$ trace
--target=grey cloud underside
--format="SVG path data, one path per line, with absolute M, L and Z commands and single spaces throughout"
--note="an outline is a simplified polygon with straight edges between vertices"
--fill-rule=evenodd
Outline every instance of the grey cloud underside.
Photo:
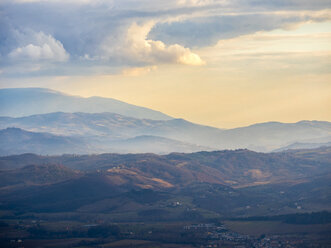
M 123 10 L 101 6 L 92 7 L 88 6 L 79 7 L 79 13 L 76 8 L 56 7 L 51 8 L 46 4 L 32 5 L 29 4 L 20 6 L 13 5 L 7 6 L 1 11 L 3 14 L 1 18 L 1 47 L 6 44 L 6 48 L 15 48 L 16 31 L 23 27 L 33 30 L 40 31 L 44 31 L 51 34 L 62 42 L 71 55 L 78 56 L 83 55 L 88 51 L 95 51 L 98 47 L 98 42 L 103 39 L 105 34 L 117 34 L 128 27 L 133 21 L 140 21 L 157 18 L 186 15 L 187 20 L 183 22 L 176 22 L 161 24 L 154 31 L 155 37 L 162 37 L 162 30 L 166 35 L 173 35 L 173 41 L 180 44 L 183 36 L 187 36 L 187 39 L 209 37 L 215 33 L 220 33 L 222 39 L 222 33 L 229 33 L 223 38 L 232 37 L 244 33 L 270 29 L 280 27 L 287 22 L 292 22 L 305 21 L 304 17 L 288 18 L 280 16 L 277 18 L 271 14 L 260 15 L 244 13 L 240 9 L 225 8 L 216 8 L 220 16 L 208 17 L 208 11 L 216 7 L 184 8 L 151 11 Z M 199 17 L 195 18 L 193 14 L 203 11 L 207 17 Z M 227 13 L 234 13 L 243 13 L 236 16 L 221 16 Z M 264 4 L 256 4 L 261 8 Z M 268 10 L 265 6 L 261 11 Z M 244 27 L 245 22 L 247 26 L 245 31 Z M 278 8 L 281 10 L 286 6 Z M 255 11 L 254 7 L 251 11 Z M 255 29 L 252 25 L 256 25 Z
M 6 69 L 5 74 L 15 76 L 29 74 L 45 75 L 54 74 L 75 74 L 82 68 L 86 68 L 87 75 L 93 73 L 96 66 L 100 71 L 109 72 L 103 67 L 141 66 L 154 64 L 159 61 L 127 58 L 119 52 L 104 56 L 105 41 L 110 40 L 108 47 L 117 46 L 111 42 L 115 40 L 122 41 L 127 31 L 134 22 L 140 25 L 152 20 L 156 23 L 147 37 L 148 39 L 159 40 L 168 45 L 175 44 L 190 48 L 208 46 L 214 44 L 221 39 L 226 39 L 263 30 L 270 30 L 309 20 L 318 21 L 325 21 L 329 16 L 315 17 L 308 15 L 298 15 L 274 14 L 275 11 L 323 10 L 330 7 L 330 1 L 239 1 L 208 1 L 209 4 L 195 5 L 193 1 L 186 1 L 186 5 L 178 4 L 178 1 L 127 1 L 111 1 L 86 4 L 74 4 L 70 2 L 60 1 L 49 3 L 44 1 L 40 2 L 20 4 L 10 1 L 5 1 L 0 4 L 0 56 L 7 59 L 0 59 L 0 65 Z M 36 45 L 32 37 L 40 32 L 62 45 L 68 56 L 63 59 L 55 58 L 51 61 L 44 61 L 40 70 L 36 71 L 11 70 L 12 67 L 19 69 L 28 63 L 21 61 L 14 56 L 9 56 L 15 49 L 22 48 L 25 52 L 28 45 Z M 173 63 L 174 60 L 160 62 Z M 35 64 L 39 61 L 31 61 Z
M 6 48 L 9 50 L 13 49 L 25 41 L 24 36 L 27 33 L 33 31 L 41 31 L 50 34 L 63 43 L 66 49 L 71 55 L 76 56 L 84 55 L 88 51 L 96 50 L 98 43 L 102 38 L 105 33 L 114 31 L 119 25 L 119 21 L 115 18 L 105 9 L 100 9 L 92 10 L 86 6 L 79 9 L 62 7 L 64 8 L 51 8 L 47 5 L 43 4 L 36 5 L 27 5 L 18 6 L 14 5 L 7 6 L 2 12 L 6 14 L 2 16 L 1 37 L 0 43 L 2 51 Z
M 201 47 L 215 44 L 217 41 L 236 37 L 237 36 L 243 35 L 260 31 L 268 31 L 279 28 L 283 28 L 291 24 L 305 21 L 313 19 L 307 16 L 305 17 L 298 16 L 288 17 L 270 14 L 240 14 L 242 15 L 230 16 L 218 16 L 197 18 L 175 23 L 160 23 L 154 27 L 150 34 L 151 39 L 159 39 L 169 43 L 179 42 L 181 44 L 191 47 L 197 46 Z

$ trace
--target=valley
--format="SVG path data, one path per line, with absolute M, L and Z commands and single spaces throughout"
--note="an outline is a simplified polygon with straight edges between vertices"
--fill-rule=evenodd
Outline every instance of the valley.
M 107 247 L 123 247 L 130 245 L 136 247 L 196 247 L 212 245 L 216 247 L 232 247 L 236 245 L 244 244 L 248 247 L 268 247 L 275 239 L 282 244 L 305 244 L 312 242 L 318 245 L 328 244 L 329 240 L 331 218 L 330 179 L 330 146 L 318 149 L 294 150 L 276 153 L 258 153 L 247 150 L 183 153 L 173 153 L 166 155 L 144 154 L 116 154 L 41 156 L 28 154 L 0 157 L 0 195 L 1 201 L 0 210 L 2 234 L 1 241 L 4 247 L 20 247 L 16 240 L 24 240 L 24 247 L 33 247 L 34 241 L 41 245 L 44 239 L 48 240 L 46 247 L 57 247 L 61 241 L 64 247 L 100 247 L 107 244 Z M 12 239 L 16 246 L 10 244 Z M 292 232 L 284 231 L 289 228 Z
M 0 248 L 327 248 L 331 247 L 331 0 L 167 0 L 0 0 Z
M 331 149 L 330 145 L 331 123 L 324 121 L 301 121 L 294 123 L 266 122 L 238 128 L 224 129 L 197 124 L 181 119 L 177 119 L 157 111 L 129 104 L 113 99 L 93 97 L 87 98 L 72 96 L 51 90 L 38 88 L 23 89 L 0 89 L 0 179 L 0 247 L 132 247 L 247 247 L 251 248 L 288 247 L 329 247 L 331 230 Z

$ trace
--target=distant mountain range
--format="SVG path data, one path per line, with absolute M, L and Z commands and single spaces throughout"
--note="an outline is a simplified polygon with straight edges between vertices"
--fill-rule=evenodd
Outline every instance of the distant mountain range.
M 138 119 L 111 113 L 97 113 L 93 114 L 83 113 L 66 113 L 58 112 L 54 113 L 15 118 L 9 117 L 0 117 L 0 125 L 3 147 L 0 151 L 2 155 L 30 152 L 41 154 L 84 153 L 102 153 L 106 152 L 131 153 L 151 152 L 162 154 L 173 152 L 188 152 L 246 148 L 255 151 L 269 152 L 289 146 L 288 149 L 295 148 L 294 143 L 306 143 L 303 148 L 318 147 L 326 144 L 331 141 L 331 122 L 303 121 L 291 124 L 273 122 L 258 124 L 246 127 L 226 130 L 194 124 L 182 119 L 160 120 Z M 20 129 L 12 129 L 13 126 Z
M 54 247 L 72 246 L 71 240 L 77 240 L 77 246 L 101 245 L 100 240 L 112 240 L 114 236 L 104 235 L 105 230 L 111 230 L 103 223 L 121 223 L 117 236 L 124 241 L 143 241 L 147 238 L 155 239 L 156 235 L 169 244 L 168 230 L 178 233 L 174 241 L 179 248 L 178 236 L 190 241 L 196 234 L 204 240 L 221 241 L 208 234 L 209 229 L 186 232 L 182 225 L 201 223 L 221 224 L 226 220 L 263 217 L 264 221 L 274 217 L 277 225 L 282 224 L 277 217 L 290 214 L 296 221 L 297 213 L 315 213 L 326 225 L 315 234 L 328 236 L 330 217 L 331 205 L 331 123 L 323 121 L 302 121 L 295 123 L 268 122 L 234 129 L 221 129 L 192 123 L 182 119 L 175 119 L 156 111 L 131 105 L 111 99 L 75 97 L 44 89 L 0 89 L 0 160 L 0 228 L 3 233 L 0 247 L 20 247 L 24 244 L 18 240 L 31 243 L 25 247 L 36 247 L 35 239 L 40 239 L 44 245 L 51 240 L 60 241 Z M 305 214 L 310 224 L 322 223 L 310 217 L 314 214 Z M 117 243 L 122 247 L 132 243 Z M 80 236 L 90 238 L 84 241 Z M 61 242 L 63 236 L 67 241 Z
M 146 108 L 133 105 L 117 100 L 111 98 L 93 97 L 86 98 L 64 94 L 60 92 L 43 88 L 8 88 L 6 89 L 0 89 L 0 116 L 20 117 L 24 116 L 49 113 L 54 112 L 82 112 L 91 113 L 110 112 L 132 117 L 144 119 L 144 118 L 158 120 L 168 120 L 173 118 L 160 112 Z
M 248 149 L 261 152 L 280 151 L 285 149 L 306 148 L 312 148 L 329 145 L 331 141 L 331 123 L 320 121 L 302 121 L 295 123 L 288 123 L 270 122 L 257 124 L 245 127 L 230 129 L 221 129 L 192 123 L 182 119 L 175 119 L 156 111 L 127 104 L 113 99 L 99 98 L 84 98 L 65 95 L 61 93 L 45 89 L 33 88 L 25 89 L 0 89 L 0 116 L 0 133 L 2 145 L 0 149 L 0 154 L 6 155 L 29 152 L 41 154 L 84 153 L 102 153 L 106 152 L 127 153 L 140 153 L 149 152 L 163 154 L 174 152 L 194 152 L 203 150 L 207 151 L 229 149 Z M 51 112 L 52 111 L 66 111 L 64 112 Z
M 48 154 L 62 154 L 67 152 L 65 151 L 70 151 L 70 153 L 83 153 L 88 151 L 92 152 L 90 149 L 88 144 L 82 138 L 76 137 L 54 135 L 49 133 L 39 132 L 31 132 L 23 130 L 19 128 L 9 128 L 0 130 L 0 155 L 17 154 L 25 153 Z
M 63 154 L 84 154 L 112 152 L 121 153 L 143 153 L 145 152 L 163 154 L 176 151 L 187 152 L 206 150 L 213 150 L 210 148 L 191 144 L 166 138 L 155 136 L 139 136 L 132 138 L 120 140 L 108 140 L 107 138 L 97 137 L 71 136 L 64 136 L 41 132 L 32 132 L 17 128 L 8 128 L 0 130 L 0 156 L 27 153 L 32 153 L 48 155 Z
M 288 146 L 283 147 L 279 149 L 274 150 L 274 152 L 278 152 L 283 151 L 296 149 L 310 149 L 324 147 L 331 147 L 331 142 L 327 142 L 323 143 L 294 143 Z

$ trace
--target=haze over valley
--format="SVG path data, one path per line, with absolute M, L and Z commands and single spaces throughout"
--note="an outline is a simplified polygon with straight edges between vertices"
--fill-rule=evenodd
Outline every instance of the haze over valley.
M 269 0 L 152 0 L 1 0 L 0 5 L 0 248 L 7 248 L 133 248 L 331 248 L 331 1 Z
M 295 123 L 286 123 L 272 122 L 256 124 L 251 126 L 231 129 L 222 129 L 195 124 L 182 119 L 175 119 L 156 111 L 123 103 L 119 104 L 115 99 L 102 99 L 103 104 L 98 104 L 100 100 L 87 99 L 65 95 L 58 92 L 41 89 L 29 88 L 31 89 L 20 89 L 0 90 L 2 105 L 7 112 L 7 117 L 0 117 L 0 134 L 3 145 L 0 151 L 2 155 L 7 155 L 27 152 L 40 154 L 85 153 L 100 153 L 104 152 L 127 153 L 151 152 L 162 154 L 173 152 L 192 152 L 204 150 L 243 149 L 249 149 L 254 151 L 269 152 L 299 143 L 304 143 L 306 148 L 327 145 L 331 140 L 331 123 L 320 121 L 302 121 Z M 22 117 L 15 117 L 19 111 L 34 114 Z M 83 101 L 87 101 L 88 109 L 91 113 L 84 112 L 85 106 Z M 24 144 L 17 144 L 16 140 L 22 140 L 22 136 L 25 136 Z M 136 118 L 138 112 L 142 119 Z M 130 109 L 140 109 L 136 112 Z M 37 106 L 44 106 L 39 110 Z M 104 112 L 106 109 L 113 112 Z M 50 113 L 44 113 L 47 109 Z M 130 115 L 131 111 L 136 114 Z
M 0 89 L 1 100 L 7 115 L 0 117 L 0 182 L 1 211 L 3 219 L 23 219 L 27 215 L 34 219 L 46 221 L 46 225 L 38 226 L 36 230 L 24 227 L 27 246 L 34 246 L 34 239 L 58 237 L 49 231 L 53 214 L 72 223 L 96 220 L 109 224 L 99 226 L 104 230 L 118 230 L 116 235 L 109 233 L 106 241 L 98 240 L 99 234 L 91 234 L 95 224 L 85 233 L 81 232 L 80 237 L 93 237 L 89 244 L 93 245 L 97 242 L 108 242 L 129 238 L 125 233 L 123 222 L 149 222 L 150 228 L 160 222 L 208 222 L 218 220 L 270 220 L 274 222 L 297 224 L 297 215 L 303 213 L 304 218 L 311 218 L 307 213 L 313 212 L 326 219 L 330 209 L 331 152 L 330 147 L 331 123 L 324 121 L 302 121 L 295 123 L 268 122 L 234 129 L 221 129 L 197 124 L 181 119 L 173 118 L 157 111 L 128 104 L 111 99 L 82 98 L 40 88 Z M 17 233 L 16 227 L 5 223 L 4 236 Z M 179 238 L 167 229 L 171 240 L 187 243 L 187 238 Z M 200 236 L 195 236 L 189 243 L 212 242 Z M 246 243 L 263 242 L 251 237 L 236 241 Z M 328 219 L 316 220 L 307 223 L 329 223 Z M 147 239 L 140 234 L 135 234 L 131 238 Z M 160 237 L 156 234 L 155 239 L 162 244 Z M 32 115 L 22 116 L 18 113 L 28 113 Z M 327 224 L 323 228 L 323 233 L 328 228 Z M 67 238 L 76 236 L 68 233 Z M 230 235 L 227 230 L 224 235 Z M 7 241 L 2 239 L 5 246 Z

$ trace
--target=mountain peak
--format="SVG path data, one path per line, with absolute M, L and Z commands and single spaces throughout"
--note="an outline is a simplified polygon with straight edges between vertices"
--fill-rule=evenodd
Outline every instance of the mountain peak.
M 8 88 L 4 89 L 0 89 L 0 116 L 18 117 L 55 112 L 67 112 L 71 113 L 75 112 L 96 113 L 108 112 L 120 114 L 126 116 L 143 119 L 162 120 L 169 120 L 173 118 L 158 111 L 157 111 L 123 102 L 112 98 L 96 97 L 91 97 L 87 98 L 65 94 L 61 92 L 45 88 Z

